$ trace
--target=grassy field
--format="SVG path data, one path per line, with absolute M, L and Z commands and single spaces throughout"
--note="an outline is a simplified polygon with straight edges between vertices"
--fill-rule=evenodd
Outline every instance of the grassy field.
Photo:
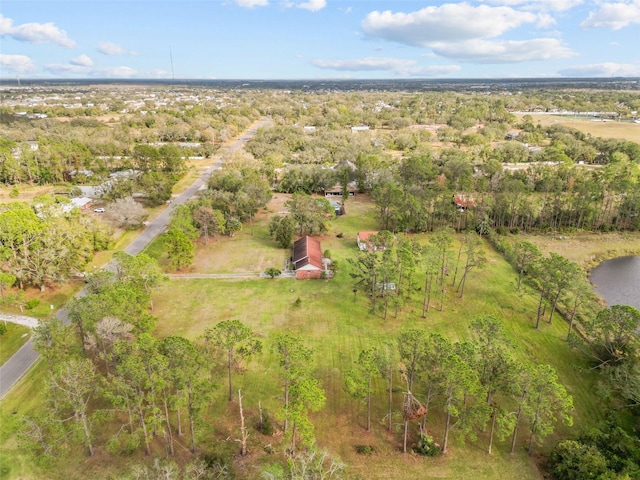
M 346 203 L 347 215 L 334 219 L 330 231 L 320 239 L 323 250 L 329 250 L 339 268 L 335 280 L 254 279 L 246 280 L 188 279 L 164 280 L 154 293 L 154 312 L 157 319 L 156 336 L 179 335 L 194 339 L 221 320 L 238 319 L 252 327 L 264 339 L 263 353 L 248 364 L 245 374 L 234 376 L 234 387 L 243 389 L 245 414 L 251 423 L 257 418 L 259 401 L 269 412 L 277 412 L 282 403 L 277 359 L 271 348 L 273 333 L 288 332 L 303 336 L 315 352 L 315 373 L 327 395 L 326 407 L 313 417 L 318 445 L 328 449 L 348 465 L 348 479 L 393 479 L 444 478 L 492 480 L 505 478 L 542 479 L 537 456 L 528 457 L 524 450 L 525 431 L 520 439 L 517 455 L 509 456 L 507 441 L 498 441 L 490 458 L 486 452 L 487 438 L 482 433 L 475 442 L 463 442 L 454 436 L 452 448 L 446 456 L 431 458 L 400 454 L 401 434 L 384 429 L 386 406 L 383 394 L 373 405 L 373 429 L 368 434 L 364 428 L 365 418 L 363 406 L 345 395 L 343 378 L 362 349 L 395 339 L 404 329 L 419 328 L 441 333 L 453 341 L 470 338 L 469 323 L 476 318 L 490 314 L 503 321 L 508 335 L 516 346 L 516 356 L 524 362 L 552 364 L 558 372 L 559 378 L 574 398 L 574 427 L 557 425 L 556 433 L 535 452 L 546 453 L 558 438 L 573 436 L 605 415 L 597 395 L 597 378 L 582 358 L 565 343 L 567 324 L 558 316 L 552 325 L 543 322 L 539 331 L 534 330 L 536 295 L 515 292 L 515 275 L 512 268 L 486 244 L 487 268 L 471 273 L 463 299 L 449 286 L 443 312 L 433 307 L 425 319 L 421 318 L 421 299 L 418 291 L 396 317 L 392 311 L 385 322 L 380 313 L 371 314 L 365 295 L 354 296 L 347 259 L 356 256 L 356 231 L 376 229 L 375 211 L 367 196 L 360 196 Z M 8 473 L 0 479 L 41 478 L 82 479 L 91 473 L 97 478 L 105 478 L 127 464 L 143 460 L 142 456 L 119 458 L 116 466 L 101 447 L 91 460 L 74 451 L 61 469 L 46 472 L 31 463 L 16 438 L 16 415 L 34 409 L 43 398 L 44 367 L 41 361 L 8 397 L 0 403 L 0 447 Z M 268 218 L 281 211 L 286 197 L 278 194 L 267 208 L 257 215 L 252 227 L 247 226 L 233 238 L 221 237 L 197 248 L 193 272 L 259 272 L 271 266 L 281 267 L 290 253 L 275 246 L 267 231 Z M 227 403 L 223 379 L 210 413 L 214 429 L 206 441 L 207 448 L 237 453 L 238 423 L 237 402 Z M 256 480 L 262 465 L 282 460 L 279 447 L 280 434 L 266 438 L 253 430 L 249 439 L 250 455 L 234 464 L 237 480 Z M 582 255 L 590 257 L 610 250 L 615 237 L 593 236 L 589 242 L 579 239 L 581 248 L 541 235 L 538 240 L 548 250 L 563 246 L 583 265 Z M 443 440 L 443 411 L 436 406 L 430 410 L 427 428 L 437 441 Z M 165 264 L 160 239 L 146 250 Z M 369 456 L 355 453 L 355 444 L 373 445 L 377 452 Z M 403 386 L 397 383 L 394 400 L 396 409 L 400 408 Z M 620 235 L 616 242 L 625 246 L 630 239 Z M 264 447 L 270 443 L 277 451 L 267 455 Z M 109 429 L 100 429 L 99 437 L 104 439 Z M 428 235 L 418 235 L 420 242 L 428 242 Z M 376 387 L 380 392 L 385 386 L 378 380 Z
M 7 330 L 4 334 L 0 336 L 0 365 L 4 364 L 23 344 L 27 342 L 30 337 L 30 328 L 8 322 L 5 322 Z
M 434 308 L 422 320 L 419 294 L 395 318 L 391 313 L 385 322 L 380 314 L 370 314 L 365 296 L 354 297 L 346 259 L 356 255 L 356 231 L 374 229 L 376 224 L 371 204 L 365 196 L 347 203 L 347 216 L 336 218 L 329 233 L 320 238 L 323 250 L 329 250 L 340 267 L 337 277 L 332 281 L 187 279 L 166 281 L 154 295 L 155 314 L 160 318 L 156 332 L 157 336 L 174 335 L 196 338 L 207 328 L 222 320 L 238 319 L 249 325 L 264 338 L 265 348 L 262 356 L 251 364 L 244 376 L 236 378 L 236 387 L 243 389 L 246 410 L 255 415 L 259 401 L 271 411 L 279 409 L 281 392 L 277 381 L 277 360 L 271 352 L 270 343 L 273 333 L 288 331 L 303 336 L 316 352 L 316 373 L 327 393 L 327 406 L 315 419 L 319 445 L 328 447 L 345 461 L 356 478 L 497 478 L 504 477 L 541 478 L 534 460 L 523 454 L 512 457 L 506 454 L 507 446 L 502 442 L 493 458 L 486 457 L 486 438 L 464 445 L 459 442 L 445 458 L 429 459 L 399 453 L 401 435 L 387 433 L 382 425 L 386 407 L 383 402 L 374 407 L 376 423 L 371 433 L 365 433 L 362 407 L 345 395 L 342 378 L 362 348 L 379 345 L 407 328 L 422 328 L 443 334 L 454 341 L 469 339 L 469 321 L 489 314 L 504 321 L 508 334 L 517 346 L 516 355 L 524 361 L 552 364 L 558 371 L 561 381 L 575 398 L 575 425 L 590 425 L 603 415 L 595 395 L 596 380 L 584 363 L 564 342 L 567 327 L 560 318 L 552 325 L 544 323 L 540 331 L 533 329 L 536 300 L 532 295 L 515 293 L 514 274 L 510 266 L 487 246 L 488 267 L 472 275 L 465 298 L 459 299 L 451 287 L 442 313 Z M 289 252 L 277 249 L 266 233 L 267 212 L 254 224 L 253 235 L 217 241 L 214 246 L 199 247 L 193 271 L 212 272 L 221 264 L 237 265 L 229 271 L 250 270 L 259 271 L 269 263 L 262 260 L 276 253 L 283 259 Z M 269 443 L 270 439 L 254 438 L 253 451 L 256 458 L 245 464 L 246 472 L 238 478 L 256 478 L 256 470 L 248 466 L 270 461 L 258 441 Z M 435 408 L 430 413 L 429 431 L 440 441 L 443 430 L 442 412 Z M 363 443 L 375 445 L 378 453 L 370 457 L 356 454 L 353 446 Z M 222 392 L 215 412 L 228 418 L 238 414 L 227 411 Z M 557 436 L 571 435 L 578 429 L 558 426 Z M 238 435 L 224 421 L 221 435 Z M 268 208 L 272 214 L 278 211 L 280 198 Z M 398 408 L 402 397 L 398 392 L 396 398 Z M 252 268 L 251 259 L 261 266 Z M 425 234 L 419 240 L 428 241 Z
M 538 246 L 544 252 L 555 252 L 563 256 L 589 270 L 607 259 L 623 256 L 640 254 L 640 233 L 575 233 L 570 235 L 558 235 L 520 234 L 517 239 L 530 241 Z
M 555 125 L 560 125 L 576 129 L 596 137 L 622 139 L 640 143 L 640 124 L 624 122 L 608 121 L 605 122 L 592 119 L 578 118 L 570 116 L 541 114 L 536 115 L 532 115 L 534 124 L 539 124 L 543 127 Z M 519 120 L 526 114 L 517 114 Z

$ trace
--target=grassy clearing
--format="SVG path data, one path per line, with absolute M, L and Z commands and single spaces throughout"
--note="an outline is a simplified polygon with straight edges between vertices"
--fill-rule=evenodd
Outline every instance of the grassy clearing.
M 0 187 L 0 203 L 23 202 L 32 202 L 35 197 L 46 195 L 52 195 L 57 191 L 67 191 L 70 187 L 66 186 L 62 187 L 58 187 L 50 185 L 42 186 L 36 185 L 20 184 L 15 187 L 18 191 L 18 196 L 13 199 L 10 195 L 14 187 L 4 186 Z
M 448 285 L 444 311 L 433 307 L 423 320 L 419 291 L 395 317 L 392 311 L 385 322 L 380 313 L 370 314 L 367 297 L 359 293 L 354 297 L 347 259 L 356 255 L 356 231 L 376 229 L 375 213 L 369 198 L 361 196 L 347 202 L 347 215 L 334 220 L 331 229 L 321 240 L 323 250 L 329 250 L 339 267 L 337 278 L 330 281 L 282 279 L 221 280 L 203 279 L 164 280 L 154 294 L 154 315 L 158 317 L 156 336 L 179 335 L 194 339 L 221 320 L 239 319 L 263 336 L 264 352 L 248 364 L 244 375 L 234 375 L 234 389 L 242 388 L 247 421 L 254 422 L 258 414 L 258 401 L 272 414 L 282 407 L 282 390 L 277 359 L 271 348 L 273 333 L 288 332 L 303 336 L 315 350 L 315 374 L 326 391 L 327 405 L 313 419 L 319 446 L 328 448 L 348 465 L 348 479 L 470 478 L 491 480 L 504 478 L 541 479 L 536 457 L 527 457 L 522 440 L 516 456 L 509 456 L 507 441 L 497 441 L 492 458 L 486 454 L 486 436 L 465 444 L 454 437 L 451 452 L 444 457 L 430 458 L 400 454 L 401 433 L 385 430 L 386 398 L 380 394 L 373 406 L 373 430 L 367 434 L 363 406 L 345 395 L 343 378 L 362 349 L 395 339 L 403 329 L 420 328 L 441 333 L 454 341 L 470 338 L 469 322 L 481 316 L 492 315 L 502 320 L 521 360 L 534 363 L 549 363 L 557 369 L 560 380 L 575 398 L 575 428 L 558 425 L 555 434 L 537 452 L 546 453 L 558 438 L 577 435 L 581 429 L 596 422 L 604 415 L 597 394 L 597 377 L 589 371 L 585 360 L 565 344 L 567 324 L 558 316 L 552 325 L 543 321 L 540 331 L 535 330 L 536 295 L 531 292 L 516 292 L 514 270 L 486 244 L 488 264 L 484 270 L 471 273 L 463 299 Z M 93 459 L 84 458 L 81 451 L 51 474 L 29 464 L 29 457 L 17 443 L 12 411 L 28 412 L 45 400 L 42 395 L 45 373 L 41 363 L 0 405 L 0 445 L 10 472 L 6 479 L 29 478 L 85 478 L 88 471 L 101 478 L 143 457 L 110 458 L 102 451 Z M 268 218 L 279 211 L 284 198 L 277 196 L 267 209 L 257 216 L 251 233 L 248 227 L 234 238 L 220 238 L 197 249 L 194 271 L 260 271 L 284 261 L 290 252 L 277 248 L 267 234 Z M 237 453 L 238 423 L 237 402 L 227 403 L 223 375 L 210 412 L 214 428 L 206 440 L 207 448 Z M 253 431 L 249 440 L 250 456 L 235 465 L 238 480 L 258 479 L 261 465 L 281 460 L 281 453 L 265 454 L 264 445 L 279 446 L 280 436 L 267 437 Z M 441 443 L 443 432 L 443 410 L 435 406 L 429 413 L 427 429 Z M 163 261 L 161 239 L 151 244 L 146 251 Z M 373 445 L 376 452 L 369 456 L 355 453 L 357 444 Z M 397 383 L 394 399 L 395 409 L 400 408 L 403 386 Z M 385 386 L 378 380 L 375 387 L 381 393 Z M 428 242 L 429 235 L 418 235 L 419 241 Z M 598 251 L 595 243 L 584 252 Z M 417 274 L 417 286 L 423 281 Z
M 620 256 L 640 254 L 640 233 L 577 233 L 569 235 L 554 235 L 520 234 L 517 238 L 535 243 L 544 253 L 554 252 L 564 256 L 570 260 L 577 263 L 587 270 L 596 266 L 604 260 Z
M 640 124 L 624 122 L 609 121 L 605 122 L 591 119 L 577 118 L 569 116 L 555 115 L 532 115 L 534 124 L 539 124 L 543 127 L 555 125 L 560 125 L 573 128 L 596 137 L 607 138 L 612 138 L 632 141 L 640 143 Z M 517 114 L 519 120 L 526 114 Z
M 45 318 L 50 316 L 67 303 L 84 285 L 84 281 L 80 280 L 74 280 L 64 284 L 55 284 L 47 287 L 44 292 L 36 288 L 26 288 L 22 291 L 15 287 L 11 288 L 8 292 L 2 306 L 2 310 L 8 313 L 18 314 L 40 318 Z M 24 307 L 29 300 L 39 300 L 38 305 L 31 309 Z M 9 295 L 13 299 L 10 302 Z
M 350 368 L 361 349 L 382 344 L 407 328 L 421 328 L 441 333 L 454 341 L 469 339 L 469 322 L 479 316 L 492 315 L 504 321 L 509 336 L 517 346 L 516 355 L 523 361 L 552 364 L 557 370 L 561 381 L 575 398 L 575 425 L 586 427 L 604 415 L 595 396 L 596 378 L 587 368 L 586 362 L 565 344 L 566 325 L 560 317 L 551 325 L 543 322 L 540 332 L 534 329 L 536 298 L 534 294 L 515 292 L 515 276 L 511 267 L 487 246 L 488 264 L 486 269 L 472 273 L 463 299 L 449 286 L 444 312 L 434 308 L 422 319 L 419 292 L 396 318 L 391 312 L 385 322 L 380 313 L 370 314 L 367 300 L 361 293 L 354 297 L 346 259 L 356 255 L 355 232 L 376 228 L 371 205 L 367 199 L 361 198 L 347 203 L 348 214 L 335 220 L 330 232 L 321 239 L 323 250 L 330 250 L 341 269 L 333 281 L 298 281 L 291 279 L 259 280 L 167 280 L 154 294 L 155 314 L 160 318 L 156 332 L 160 336 L 172 334 L 196 339 L 207 328 L 222 320 L 239 319 L 264 336 L 265 348 L 261 357 L 253 361 L 244 376 L 236 376 L 234 388 L 242 388 L 246 410 L 255 415 L 259 401 L 271 412 L 277 411 L 281 403 L 277 359 L 271 351 L 270 339 L 274 333 L 287 331 L 303 336 L 316 352 L 316 373 L 327 393 L 327 406 L 315 419 L 318 443 L 328 447 L 348 464 L 355 478 L 417 478 L 421 476 L 449 478 L 541 478 L 534 460 L 521 453 L 509 457 L 506 443 L 498 444 L 496 454 L 489 460 L 485 453 L 486 439 L 464 445 L 459 442 L 445 458 L 429 459 L 399 453 L 400 434 L 388 434 L 383 427 L 386 406 L 383 401 L 374 406 L 374 431 L 365 433 L 362 407 L 344 394 L 342 374 Z M 260 259 L 262 249 L 271 248 L 258 233 L 266 226 L 258 224 L 254 229 L 253 247 L 244 239 L 230 239 L 228 245 L 242 246 L 242 256 Z M 430 414 L 429 430 L 440 442 L 443 431 L 443 412 L 435 407 Z M 205 264 L 215 266 L 216 251 L 199 249 L 196 262 L 198 271 Z M 377 453 L 371 456 L 357 455 L 353 447 L 363 443 L 375 445 Z M 234 417 L 237 413 L 229 412 L 221 391 L 215 414 Z M 574 435 L 578 428 L 558 426 L 555 438 Z M 261 452 L 260 439 L 265 443 L 274 440 L 254 438 L 253 452 Z M 256 463 L 270 462 L 269 456 L 256 454 Z M 238 436 L 231 422 L 223 433 Z M 398 385 L 395 401 L 399 409 L 402 386 Z M 241 478 L 255 478 L 255 470 L 248 469 Z M 221 249 L 216 254 L 233 256 L 233 251 Z M 420 241 L 428 241 L 428 235 L 420 235 Z
M 22 345 L 27 342 L 30 337 L 30 328 L 8 322 L 5 323 L 7 329 L 4 334 L 0 336 L 0 365 L 4 364 Z

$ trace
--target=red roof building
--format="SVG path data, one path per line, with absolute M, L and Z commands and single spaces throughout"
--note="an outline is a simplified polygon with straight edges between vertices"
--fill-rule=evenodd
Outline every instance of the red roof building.
M 319 241 L 308 236 L 305 236 L 296 241 L 293 246 L 293 266 L 296 272 L 296 278 L 321 278 L 324 270 L 321 246 Z
M 464 194 L 458 194 L 454 195 L 453 199 L 453 203 L 455 204 L 458 209 L 465 210 L 476 206 L 476 202 L 472 195 Z

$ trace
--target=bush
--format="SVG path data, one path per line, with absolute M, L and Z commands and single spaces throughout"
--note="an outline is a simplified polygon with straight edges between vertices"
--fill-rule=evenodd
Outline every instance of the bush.
M 551 461 L 554 465 L 553 470 L 554 475 L 560 480 L 597 479 L 608 470 L 606 458 L 602 454 L 597 447 L 590 445 L 586 445 L 573 440 L 566 440 L 558 444 L 552 453 L 551 457 Z
M 273 423 L 266 409 L 262 409 L 262 420 L 258 419 L 258 421 L 256 424 L 256 429 L 264 435 L 270 436 L 273 435 L 274 431 Z
M 19 190 L 15 187 L 10 191 L 9 196 L 11 198 L 17 198 L 19 195 Z
M 441 452 L 441 448 L 439 444 L 435 442 L 434 438 L 425 433 L 420 433 L 418 442 L 417 446 L 413 448 L 414 452 L 420 455 L 427 456 L 436 456 Z
M 265 274 L 266 275 L 272 279 L 281 275 L 282 272 L 278 269 L 274 267 L 271 267 L 266 269 Z
M 374 447 L 370 445 L 357 445 L 356 444 L 355 449 L 358 454 L 369 455 L 373 454 L 375 451 L 375 447 Z
M 29 300 L 25 303 L 25 307 L 27 310 L 31 310 L 36 307 L 40 304 L 40 300 L 36 298 L 37 299 L 33 299 Z

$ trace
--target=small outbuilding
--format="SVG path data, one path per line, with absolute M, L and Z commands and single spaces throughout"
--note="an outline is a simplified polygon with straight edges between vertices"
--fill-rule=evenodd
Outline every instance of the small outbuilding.
M 324 189 L 324 194 L 326 198 L 337 197 L 343 197 L 344 192 L 344 188 L 339 184 L 338 184 L 330 188 Z M 352 185 L 347 185 L 347 193 L 349 197 L 355 197 L 356 191 L 356 187 Z
M 358 247 L 362 251 L 373 250 L 377 250 L 376 246 L 372 243 L 370 237 L 379 233 L 378 231 L 361 231 L 357 232 L 356 239 Z
M 463 211 L 476 206 L 476 202 L 472 195 L 468 194 L 458 193 L 453 196 L 453 203 L 457 208 L 458 210 Z

